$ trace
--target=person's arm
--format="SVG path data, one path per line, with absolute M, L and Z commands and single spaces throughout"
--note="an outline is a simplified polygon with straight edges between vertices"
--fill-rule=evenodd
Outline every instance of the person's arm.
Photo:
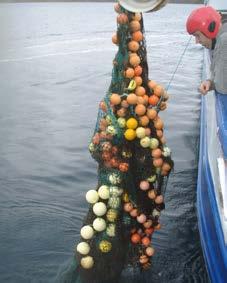
M 214 71 L 213 73 L 214 67 L 213 56 L 212 51 L 210 51 L 210 55 L 208 59 L 208 60 L 210 63 L 210 67 L 207 75 L 208 75 L 207 79 L 202 82 L 199 87 L 199 90 L 201 94 L 206 95 L 210 90 L 214 90 Z

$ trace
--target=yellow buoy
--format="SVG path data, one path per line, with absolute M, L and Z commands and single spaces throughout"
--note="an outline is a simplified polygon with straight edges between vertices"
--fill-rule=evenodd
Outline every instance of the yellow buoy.
M 131 129 L 127 129 L 124 134 L 126 140 L 131 141 L 135 139 L 136 138 L 136 134 L 135 130 Z
M 99 248 L 101 252 L 106 253 L 107 253 L 111 251 L 112 245 L 109 241 L 105 240 L 102 240 L 99 244 Z
M 136 129 L 138 127 L 138 123 L 136 119 L 134 118 L 130 118 L 126 121 L 126 125 L 128 129 Z

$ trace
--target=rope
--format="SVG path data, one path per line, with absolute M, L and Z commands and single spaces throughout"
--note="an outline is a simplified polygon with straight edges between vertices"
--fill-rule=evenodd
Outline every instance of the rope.
M 173 80 L 175 75 L 182 60 L 184 55 L 185 54 L 188 47 L 192 38 L 192 36 L 190 36 L 190 37 L 183 52 L 181 56 L 174 72 L 170 80 L 166 89 L 168 92 L 169 86 L 170 88 L 171 83 Z M 173 172 L 172 171 L 169 177 L 168 175 L 168 180 L 171 175 L 172 175 L 172 183 L 174 183 L 175 177 L 175 173 Z M 167 180 L 166 182 L 166 186 L 164 186 L 164 195 L 166 194 L 167 186 Z
M 173 80 L 175 75 L 182 60 L 184 55 L 185 54 L 188 47 L 192 38 L 192 36 L 190 36 L 190 37 L 182 54 L 179 60 L 175 70 L 167 86 L 166 90 L 168 91 L 169 88 Z

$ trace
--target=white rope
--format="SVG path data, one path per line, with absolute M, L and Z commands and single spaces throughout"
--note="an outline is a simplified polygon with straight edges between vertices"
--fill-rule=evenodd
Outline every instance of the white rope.
M 180 64 L 187 49 L 189 45 L 192 38 L 192 36 L 190 36 L 190 37 L 182 54 L 179 60 L 175 70 L 173 73 L 171 78 L 167 86 L 166 90 L 168 91 L 169 88 L 172 82 L 177 71 Z

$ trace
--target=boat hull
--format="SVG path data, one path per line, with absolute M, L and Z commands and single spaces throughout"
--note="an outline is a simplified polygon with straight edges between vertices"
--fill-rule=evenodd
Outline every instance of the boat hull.
M 208 116 L 206 104 L 206 97 L 202 97 L 201 112 L 200 146 L 199 165 L 197 188 L 197 204 L 199 227 L 201 242 L 208 272 L 211 281 L 217 283 L 222 283 L 227 282 L 227 249 L 225 243 L 220 216 L 220 210 L 215 189 L 214 180 L 212 176 L 211 168 L 209 160 L 207 126 L 207 116 Z

